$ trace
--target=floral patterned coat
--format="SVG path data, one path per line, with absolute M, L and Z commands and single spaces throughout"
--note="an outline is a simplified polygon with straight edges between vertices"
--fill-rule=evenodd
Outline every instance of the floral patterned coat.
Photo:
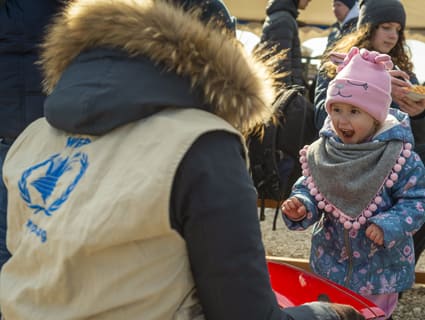
M 309 189 L 306 177 L 301 177 L 294 185 L 291 196 L 295 196 L 301 200 L 306 207 L 308 214 L 302 221 L 294 222 L 283 215 L 284 221 L 290 230 L 304 230 L 314 224 L 310 260 L 311 267 L 314 272 L 349 288 L 363 295 L 385 294 L 404 291 L 413 285 L 415 275 L 414 271 L 415 263 L 412 234 L 419 229 L 425 220 L 425 170 L 424 165 L 418 155 L 412 151 L 398 174 L 398 178 L 390 188 L 384 184 L 379 193 L 382 200 L 367 221 L 359 229 L 353 228 L 347 229 L 330 213 L 318 207 L 318 202 Z M 407 114 L 391 108 L 390 113 L 396 117 L 400 123 L 377 135 L 372 139 L 380 141 L 399 140 L 414 144 Z M 377 225 L 384 231 L 384 246 L 378 246 L 366 237 L 365 231 L 370 222 Z M 320 132 L 320 136 L 338 139 L 328 122 Z

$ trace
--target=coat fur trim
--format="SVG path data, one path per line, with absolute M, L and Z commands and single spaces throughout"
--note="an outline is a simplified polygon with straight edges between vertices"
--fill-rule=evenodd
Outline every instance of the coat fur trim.
M 44 87 L 48 94 L 53 90 L 63 72 L 76 56 L 83 51 L 91 48 L 102 47 L 120 48 L 128 52 L 130 56 L 147 55 L 154 63 L 164 65 L 168 70 L 190 78 L 192 86 L 202 88 L 205 101 L 213 106 L 213 112 L 227 121 L 243 133 L 250 131 L 254 126 L 269 121 L 273 113 L 273 102 L 275 98 L 274 80 L 269 67 L 248 53 L 236 39 L 212 23 L 205 25 L 197 18 L 199 13 L 183 11 L 166 0 L 77 0 L 71 2 L 60 15 L 56 17 L 49 29 L 44 43 L 40 63 L 45 74 Z

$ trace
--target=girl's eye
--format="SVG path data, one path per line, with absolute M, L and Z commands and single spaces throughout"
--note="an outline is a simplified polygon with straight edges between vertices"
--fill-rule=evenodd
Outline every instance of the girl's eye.
M 384 25 L 380 27 L 382 28 L 382 29 L 386 31 L 391 31 L 392 29 L 392 27 L 390 26 L 386 26 Z

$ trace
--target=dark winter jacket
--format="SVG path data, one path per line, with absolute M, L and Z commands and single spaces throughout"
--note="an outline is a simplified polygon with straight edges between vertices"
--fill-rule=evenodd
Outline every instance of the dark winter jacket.
M 275 97 L 269 86 L 269 76 L 260 63 L 248 57 L 236 40 L 205 26 L 189 14 L 178 11 L 164 1 L 97 0 L 89 1 L 90 5 L 81 17 L 75 17 L 72 23 L 63 23 L 47 40 L 42 62 L 46 77 L 46 88 L 50 94 L 45 103 L 45 117 L 53 127 L 69 133 L 99 135 L 110 133 L 117 127 L 135 122 L 143 125 L 143 120 L 167 108 L 194 108 L 208 111 L 224 119 L 242 132 L 259 122 L 268 120 L 273 112 L 270 107 Z M 198 294 L 207 319 L 314 319 L 338 319 L 335 312 L 325 305 L 312 305 L 281 311 L 270 286 L 258 220 L 256 203 L 257 195 L 247 170 L 241 141 L 234 135 L 219 131 L 205 134 L 193 144 L 178 167 L 170 197 L 169 210 L 171 225 L 185 240 Z M 134 14 L 121 15 L 128 2 L 134 7 Z M 105 2 L 101 10 L 95 4 Z
M 13 139 L 32 121 L 42 116 L 43 112 L 43 104 L 45 97 L 41 89 L 41 77 L 39 68 L 35 63 L 38 58 L 38 45 L 42 38 L 44 30 L 50 19 L 62 6 L 65 1 L 53 0 L 36 1 L 32 0 L 6 0 L 0 7 L 0 133 L 0 137 Z
M 267 17 L 264 23 L 260 42 L 264 43 L 268 46 L 277 46 L 278 51 L 289 49 L 287 50 L 286 59 L 280 60 L 279 65 L 275 68 L 279 72 L 290 72 L 290 74 L 282 79 L 284 83 L 290 86 L 294 85 L 305 86 L 305 82 L 303 78 L 303 69 L 301 61 L 301 50 L 300 41 L 298 33 L 298 25 L 296 20 L 298 15 L 297 0 L 271 0 L 266 10 Z
M 328 40 L 326 48 L 328 48 L 334 44 L 334 43 L 345 35 L 355 30 L 357 25 L 358 17 L 359 13 L 359 9 L 356 3 L 350 10 L 347 14 L 345 18 L 341 23 L 337 22 L 331 26 L 331 31 L 328 36 Z
M 331 31 L 328 37 L 328 41 L 326 47 L 328 48 L 332 45 L 339 39 L 343 37 L 345 35 L 351 32 L 356 29 L 357 22 L 358 18 L 356 17 L 351 19 L 342 25 L 338 22 L 337 22 L 331 26 Z

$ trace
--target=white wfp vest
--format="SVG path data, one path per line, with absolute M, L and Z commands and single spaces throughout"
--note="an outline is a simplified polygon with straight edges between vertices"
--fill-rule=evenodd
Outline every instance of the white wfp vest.
M 49 126 L 45 119 L 40 119 L 29 126 L 20 136 L 9 151 L 4 167 L 4 177 L 9 193 L 7 242 L 12 258 L 5 264 L 0 277 L 0 300 L 2 312 L 7 320 L 49 320 L 90 319 L 139 320 L 194 319 L 200 308 L 196 297 L 184 240 L 170 227 L 169 218 L 170 194 L 175 173 L 183 157 L 195 140 L 204 133 L 214 130 L 224 130 L 240 135 L 233 127 L 222 119 L 204 111 L 189 109 L 164 111 L 149 118 L 123 126 L 103 136 L 70 136 Z

